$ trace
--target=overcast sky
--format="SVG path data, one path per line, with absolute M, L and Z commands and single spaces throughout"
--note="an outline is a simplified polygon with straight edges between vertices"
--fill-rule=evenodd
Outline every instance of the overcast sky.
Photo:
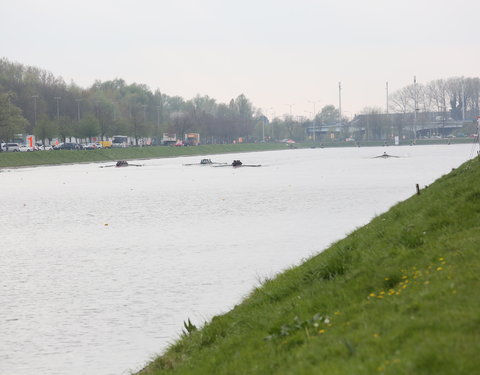
M 289 113 L 298 116 L 311 116 L 314 100 L 317 110 L 328 103 L 338 106 L 338 83 L 342 82 L 342 107 L 344 114 L 351 117 L 367 106 L 385 107 L 385 82 L 389 82 L 390 92 L 412 83 L 415 74 L 419 83 L 455 76 L 478 77 L 480 72 L 480 0 L 403 0 L 399 1 L 383 0 L 297 0 L 293 1 L 275 0 L 169 0 L 84 0 L 80 1 L 56 0 L 0 0 L 0 56 L 13 61 L 42 68 L 86 88 L 98 80 L 124 79 L 128 83 L 141 83 L 170 95 L 179 95 L 188 100 L 198 94 L 211 96 L 221 102 L 226 102 L 242 93 L 271 116 Z

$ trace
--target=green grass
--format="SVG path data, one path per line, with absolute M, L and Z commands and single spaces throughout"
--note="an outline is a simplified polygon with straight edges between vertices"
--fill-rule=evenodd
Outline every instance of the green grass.
M 376 218 L 320 254 L 264 283 L 253 291 L 250 296 L 228 313 L 216 317 L 197 330 L 187 323 L 184 335 L 161 356 L 139 373 L 143 375 L 162 374 L 382 374 L 477 374 L 480 364 L 480 164 L 477 159 L 464 164 L 425 189 Z
M 255 144 L 206 145 L 191 147 L 166 147 L 168 146 L 118 148 L 94 150 L 76 150 L 72 151 L 68 150 L 8 153 L 4 152 L 0 153 L 0 167 L 13 167 L 43 165 L 89 162 L 95 162 L 121 160 L 161 158 L 171 157 L 218 154 L 260 151 L 275 150 L 283 150 L 287 148 L 284 143 L 259 143 Z

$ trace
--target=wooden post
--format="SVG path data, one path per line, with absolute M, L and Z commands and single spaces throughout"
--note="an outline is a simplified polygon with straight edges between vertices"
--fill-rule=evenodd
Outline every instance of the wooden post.
M 416 184 L 416 187 L 417 195 L 420 195 L 420 191 L 419 184 Z

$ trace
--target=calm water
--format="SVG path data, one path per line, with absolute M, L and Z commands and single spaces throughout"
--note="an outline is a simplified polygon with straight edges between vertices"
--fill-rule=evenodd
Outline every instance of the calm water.
M 426 185 L 473 156 L 473 145 L 447 145 L 386 148 L 311 149 L 139 161 L 144 167 L 99 168 L 100 164 L 88 164 L 3 170 L 0 174 L 0 374 L 37 375 L 125 374 L 138 369 L 178 337 L 184 320 L 190 319 L 197 325 L 217 314 L 227 311 L 262 280 L 322 250 L 329 244 L 415 192 L 415 184 Z M 209 166 L 185 166 L 181 164 L 198 162 L 203 157 L 229 162 L 239 158 L 246 164 L 263 164 L 261 168 L 216 168 Z M 372 159 L 386 151 L 402 158 Z

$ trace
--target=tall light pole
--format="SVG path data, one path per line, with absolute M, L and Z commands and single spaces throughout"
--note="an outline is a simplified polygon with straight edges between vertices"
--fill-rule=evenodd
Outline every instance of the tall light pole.
M 387 121 L 390 122 L 391 122 L 391 135 L 392 141 L 394 138 L 394 129 L 393 120 L 392 122 L 389 116 L 389 84 L 387 80 L 386 82 L 385 88 L 386 92 L 386 107 Z
M 316 101 L 310 101 L 308 102 L 313 104 L 313 110 L 314 108 L 313 114 L 313 118 L 312 122 L 313 126 L 313 141 L 315 144 L 316 140 Z
M 77 120 L 80 121 L 80 102 L 84 99 L 75 99 L 75 100 L 77 103 Z
M 37 98 L 40 96 L 36 95 L 33 95 L 32 97 L 34 100 L 34 126 L 36 129 L 37 123 Z
M 285 104 L 289 106 L 290 110 L 290 111 L 289 114 L 290 112 L 290 117 L 292 117 L 292 106 L 295 104 Z
M 272 142 L 275 138 L 274 137 L 274 123 L 272 120 L 271 124 L 272 122 Z M 277 112 L 273 111 L 272 119 L 275 119 L 276 117 L 276 113 Z
M 269 123 L 270 121 L 268 117 L 268 112 L 274 109 L 273 107 L 270 107 L 265 109 L 265 118 L 263 122 L 263 132 L 262 130 L 263 135 L 263 139 L 265 142 L 265 129 L 264 131 L 265 125 L 265 123 L 268 119 Z M 273 122 L 272 124 L 272 140 L 273 138 Z
M 156 141 L 157 145 L 159 145 L 159 137 L 160 119 L 161 107 L 159 104 L 157 107 L 156 105 L 157 113 L 157 120 L 156 137 L 157 138 Z
M 416 141 L 417 137 L 417 96 L 417 85 L 416 76 L 414 76 L 414 141 Z
M 342 118 L 342 107 L 341 92 L 342 90 L 341 83 L 340 81 L 338 85 L 339 91 L 339 120 L 341 126 Z
M 142 105 L 143 109 L 143 113 L 144 121 L 144 125 L 146 122 L 146 111 L 147 105 L 144 104 Z
M 54 97 L 55 101 L 56 99 L 57 115 L 57 122 L 59 122 L 59 100 L 61 100 L 61 97 Z
M 386 87 L 385 85 L 386 93 L 386 112 L 388 116 L 389 113 L 389 85 L 387 80 L 386 83 Z

